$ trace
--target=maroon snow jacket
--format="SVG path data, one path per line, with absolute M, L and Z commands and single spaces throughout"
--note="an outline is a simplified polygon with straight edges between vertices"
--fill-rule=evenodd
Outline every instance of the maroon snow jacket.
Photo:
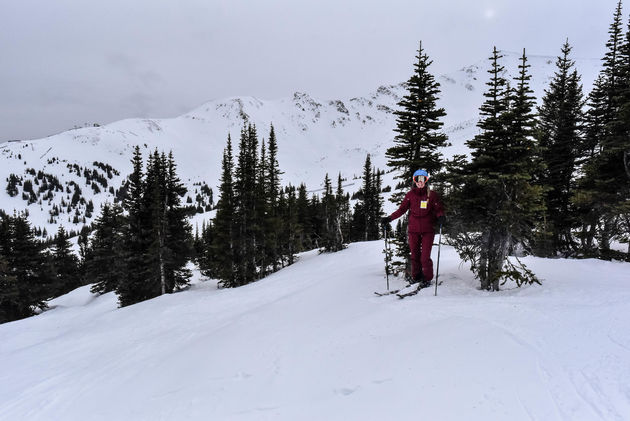
M 434 233 L 434 227 L 437 217 L 444 215 L 444 209 L 439 195 L 434 191 L 430 190 L 427 198 L 427 186 L 421 189 L 415 185 L 406 195 L 398 209 L 389 216 L 390 220 L 394 220 L 400 217 L 409 209 L 409 215 L 408 232 L 419 233 Z

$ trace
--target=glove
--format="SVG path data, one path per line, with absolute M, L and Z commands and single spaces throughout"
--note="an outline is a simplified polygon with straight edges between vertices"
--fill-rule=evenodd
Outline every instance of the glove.
M 390 218 L 387 216 L 381 218 L 381 225 L 386 226 L 390 223 Z
M 442 226 L 446 224 L 446 219 L 444 215 L 442 215 L 437 218 L 437 220 L 438 224 Z

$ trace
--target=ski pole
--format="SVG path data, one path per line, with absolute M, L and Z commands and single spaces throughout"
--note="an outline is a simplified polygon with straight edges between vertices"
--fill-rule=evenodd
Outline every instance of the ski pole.
M 438 253 L 437 262 L 436 275 L 435 288 L 435 292 L 434 296 L 437 296 L 437 290 L 439 278 L 439 268 L 440 258 L 441 244 L 442 228 L 442 224 L 440 224 L 439 232 L 438 247 Z
M 387 289 L 389 292 L 389 257 L 388 234 L 388 230 L 386 225 L 382 225 L 385 232 L 385 242 L 386 262 L 386 269 L 385 267 L 386 273 L 387 285 Z

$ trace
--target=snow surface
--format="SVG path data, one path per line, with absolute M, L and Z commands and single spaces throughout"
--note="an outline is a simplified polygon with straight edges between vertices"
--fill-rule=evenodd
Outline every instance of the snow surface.
M 114 294 L 96 297 L 85 286 L 51 302 L 52 309 L 29 319 L 0 325 L 0 420 L 424 420 L 630 420 L 630 312 L 629 263 L 525 257 L 524 262 L 542 278 L 544 285 L 516 288 L 508 284 L 498 293 L 481 292 L 466 265 L 462 265 L 453 248 L 442 246 L 438 297 L 429 289 L 402 301 L 393 296 L 377 297 L 372 292 L 386 290 L 383 268 L 382 241 L 351 244 L 346 250 L 333 254 L 303 253 L 297 263 L 258 282 L 237 289 L 217 290 L 215 281 L 198 279 L 189 290 L 118 309 Z M 401 285 L 400 279 L 390 279 L 392 289 Z

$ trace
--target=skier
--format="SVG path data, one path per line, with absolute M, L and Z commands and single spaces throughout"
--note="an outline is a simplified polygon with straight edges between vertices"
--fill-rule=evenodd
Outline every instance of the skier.
M 429 178 L 427 171 L 420 169 L 413 174 L 413 188 L 406 194 L 400 207 L 389 216 L 381 217 L 381 223 L 385 225 L 405 214 L 409 209 L 408 234 L 408 241 L 411 252 L 411 283 L 420 283 L 424 286 L 428 286 L 433 278 L 433 263 L 430 256 L 435 234 L 434 227 L 436 221 L 440 226 L 445 223 L 445 216 L 442 202 L 438 194 L 427 186 Z

